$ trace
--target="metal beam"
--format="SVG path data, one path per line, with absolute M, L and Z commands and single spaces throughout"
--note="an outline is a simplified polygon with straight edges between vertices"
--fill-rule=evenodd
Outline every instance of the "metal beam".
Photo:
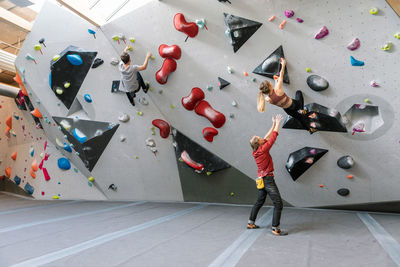
M 0 8 L 0 20 L 5 22 L 6 23 L 13 25 L 27 32 L 30 32 L 32 27 L 32 23 L 7 10 L 1 7 Z
M 73 12 L 93 25 L 97 27 L 100 27 L 103 23 L 104 25 L 105 21 L 95 17 L 92 11 L 87 7 L 83 5 L 81 1 L 73 0 L 55 0 L 59 3 L 69 9 Z

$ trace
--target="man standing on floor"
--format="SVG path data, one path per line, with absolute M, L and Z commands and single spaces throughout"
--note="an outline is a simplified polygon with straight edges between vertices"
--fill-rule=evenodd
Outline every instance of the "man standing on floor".
M 272 233 L 278 236 L 287 235 L 288 233 L 280 229 L 280 219 L 283 206 L 282 200 L 277 186 L 274 180 L 274 170 L 272 158 L 269 152 L 277 137 L 281 121 L 282 121 L 283 116 L 279 114 L 272 118 L 273 124 L 271 128 L 265 136 L 264 138 L 257 136 L 253 136 L 250 141 L 250 144 L 253 150 L 253 156 L 258 168 L 258 178 L 256 182 L 258 190 L 258 197 L 257 201 L 253 207 L 250 216 L 247 227 L 249 229 L 256 229 L 260 227 L 255 224 L 255 222 L 258 212 L 265 202 L 268 193 L 274 205 L 274 210 L 272 222 Z

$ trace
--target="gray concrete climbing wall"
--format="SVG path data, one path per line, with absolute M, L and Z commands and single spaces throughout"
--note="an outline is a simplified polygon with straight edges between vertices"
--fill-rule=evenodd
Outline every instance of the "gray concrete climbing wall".
M 104 26 L 103 30 L 108 40 L 117 33 L 135 37 L 137 41 L 134 45 L 134 62 L 142 62 L 145 52 L 150 50 L 157 58 L 150 65 L 146 75 L 154 90 L 148 95 L 169 123 L 180 131 L 250 177 L 256 178 L 256 167 L 253 161 L 248 141 L 252 135 L 263 135 L 270 128 L 272 115 L 284 112 L 278 108 L 269 106 L 263 115 L 256 111 L 257 84 L 265 78 L 251 73 L 258 65 L 281 44 L 287 60 L 290 85 L 284 85 L 286 92 L 293 97 L 296 90 L 303 90 L 306 104 L 314 102 L 338 110 L 342 115 L 354 104 L 364 104 L 366 98 L 379 107 L 379 115 L 384 122 L 383 126 L 374 133 L 347 133 L 319 132 L 310 136 L 306 131 L 282 129 L 272 152 L 275 164 L 276 180 L 284 199 L 295 206 L 323 206 L 400 200 L 397 170 L 399 159 L 399 124 L 394 123 L 398 115 L 399 54 L 400 41 L 392 36 L 400 29 L 400 19 L 385 2 L 372 0 L 360 2 L 338 1 L 263 1 L 259 0 L 243 1 L 232 1 L 232 5 L 214 0 L 195 1 L 167 0 L 152 2 Z M 228 120 L 211 144 L 202 138 L 202 129 L 211 125 L 206 119 L 184 109 L 180 103 L 182 97 L 187 95 L 194 86 L 201 87 L 205 92 L 207 101 L 216 109 L 224 113 Z M 263 23 L 260 29 L 234 54 L 225 34 L 224 12 Z M 305 146 L 328 149 L 330 151 L 295 182 L 291 179 L 284 166 L 290 153 Z M 182 57 L 177 62 L 177 69 L 168 79 L 167 85 L 159 85 L 153 75 L 161 67 L 163 59 L 157 53 L 159 44 L 178 44 L 182 50 Z M 179 12 L 183 13 L 188 21 L 205 18 L 208 30 L 200 30 L 198 36 L 185 42 L 185 35 L 173 27 L 173 16 Z M 324 92 L 314 92 L 306 85 L 306 68 L 328 80 L 331 86 Z M 356 164 L 351 170 L 340 169 L 336 164 L 337 158 L 348 154 L 354 157 Z M 314 36 L 323 25 L 328 27 L 330 34 L 321 40 L 314 40 Z M 356 36 L 361 40 L 361 47 L 353 52 L 345 48 Z M 353 67 L 350 63 L 350 55 L 366 62 L 364 67 Z M 217 86 L 218 75 L 232 84 L 220 91 Z M 341 187 L 350 189 L 350 196 L 340 197 L 336 192 Z M 288 19 L 283 16 L 285 8 L 295 10 L 295 17 Z M 391 51 L 381 51 L 381 47 L 387 40 L 393 43 Z M 114 48 L 120 53 L 125 44 L 113 43 Z M 380 12 L 376 15 L 368 14 L 371 7 L 377 7 Z M 288 21 L 283 30 L 278 27 L 284 18 Z M 370 80 L 376 80 L 380 87 L 370 87 Z M 233 74 L 227 74 L 227 65 L 234 70 Z M 272 15 L 277 17 L 272 23 L 267 20 Z M 298 16 L 305 21 L 301 24 L 295 21 Z M 210 91 L 205 90 L 209 84 L 215 87 Z M 237 108 L 231 105 L 232 101 L 237 101 Z M 346 179 L 349 174 L 355 175 L 353 179 Z M 249 77 L 244 77 L 243 72 L 249 72 Z M 229 118 L 230 113 L 234 113 L 234 118 Z

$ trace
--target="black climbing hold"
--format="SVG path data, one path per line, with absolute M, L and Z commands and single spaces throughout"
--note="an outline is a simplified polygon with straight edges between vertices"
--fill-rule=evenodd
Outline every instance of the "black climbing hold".
M 271 54 L 258 66 L 253 70 L 253 73 L 265 76 L 273 79 L 274 74 L 279 76 L 279 74 L 281 69 L 280 58 L 284 58 L 284 54 L 282 45 L 281 45 Z M 290 83 L 287 68 L 286 66 L 283 79 L 283 82 L 288 84 Z
M 337 165 L 341 168 L 345 169 L 349 169 L 354 166 L 354 160 L 351 156 L 347 155 L 342 157 L 337 160 Z
M 316 129 L 319 131 L 346 132 L 347 132 L 346 126 L 343 124 L 341 115 L 337 110 L 331 109 L 316 103 L 311 103 L 304 106 L 307 112 L 303 117 L 307 124 L 311 127 Z M 282 128 L 291 129 L 304 129 L 300 122 L 296 119 L 290 116 L 289 115 L 286 119 Z M 310 126 L 315 122 L 315 127 Z
M 222 89 L 229 85 L 231 83 L 219 77 L 218 78 L 219 82 L 218 84 L 220 89 Z
M 106 122 L 74 119 L 65 117 L 53 117 L 54 121 L 61 126 L 61 130 L 67 137 L 68 141 L 74 145 L 75 151 L 79 153 L 79 156 L 88 170 L 92 171 L 103 152 L 119 126 L 119 124 L 114 124 Z M 79 130 L 82 134 L 86 136 L 86 140 L 82 143 L 81 143 L 75 138 L 73 133 L 74 129 Z M 62 126 L 61 121 L 66 121 L 71 127 L 67 130 Z
M 228 2 L 230 4 L 232 3 L 228 0 L 217 0 L 220 2 Z
M 230 35 L 234 52 L 235 52 L 254 34 L 262 24 L 258 22 L 250 20 L 240 17 L 224 13 L 226 26 L 228 27 L 230 31 L 229 35 Z
M 96 58 L 93 63 L 92 68 L 96 68 L 105 62 L 100 58 Z
M 35 109 L 30 100 L 28 96 L 24 96 L 25 103 L 27 107 L 30 110 L 28 111 L 33 111 Z M 33 119 L 35 122 L 36 127 L 43 129 L 42 125 L 39 118 L 36 117 L 31 114 Z
M 40 40 L 39 38 L 39 43 L 44 45 L 44 47 L 46 47 L 45 42 L 45 38 L 41 38 Z
M 325 79 L 322 77 L 318 75 L 310 75 L 307 79 L 307 83 L 310 88 L 315 91 L 321 91 L 326 90 L 329 86 L 329 82 Z
M 342 188 L 338 190 L 337 193 L 342 196 L 346 196 L 349 195 L 350 191 L 348 190 L 350 189 Z
M 51 88 L 57 97 L 63 102 L 65 106 L 69 109 L 72 104 L 74 99 L 80 88 L 97 54 L 97 52 L 87 52 L 81 48 L 73 46 L 68 46 L 65 50 L 60 53 L 60 58 L 56 61 L 51 60 L 50 65 L 51 73 L 50 80 Z M 79 55 L 83 62 L 81 65 L 72 65 L 66 57 L 71 54 Z M 70 87 L 64 89 L 64 84 L 65 80 L 70 82 Z M 63 89 L 63 94 L 57 94 L 56 91 L 58 89 Z
M 289 156 L 285 167 L 291 176 L 294 181 L 298 179 L 303 173 L 320 159 L 324 154 L 328 152 L 328 150 L 319 148 L 307 147 L 302 148 L 302 149 L 292 152 Z
M 172 132 L 174 141 L 176 145 L 175 148 L 175 152 L 178 165 L 181 163 L 179 159 L 183 151 L 186 150 L 189 155 L 191 159 L 202 164 L 203 164 L 205 171 L 210 172 L 214 172 L 222 170 L 231 167 L 230 165 L 217 156 L 207 150 L 187 137 L 177 130 L 173 128 Z M 181 164 L 186 167 L 186 164 Z
M 107 188 L 112 190 L 115 191 L 117 190 L 117 186 L 113 185 L 115 184 L 109 184 L 111 185 Z

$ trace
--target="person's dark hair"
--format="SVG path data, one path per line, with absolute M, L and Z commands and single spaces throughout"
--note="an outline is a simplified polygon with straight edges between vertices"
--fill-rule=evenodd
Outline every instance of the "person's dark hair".
M 126 64 L 129 62 L 130 58 L 129 54 L 125 52 L 124 51 L 121 55 L 121 57 L 120 57 L 123 63 Z

